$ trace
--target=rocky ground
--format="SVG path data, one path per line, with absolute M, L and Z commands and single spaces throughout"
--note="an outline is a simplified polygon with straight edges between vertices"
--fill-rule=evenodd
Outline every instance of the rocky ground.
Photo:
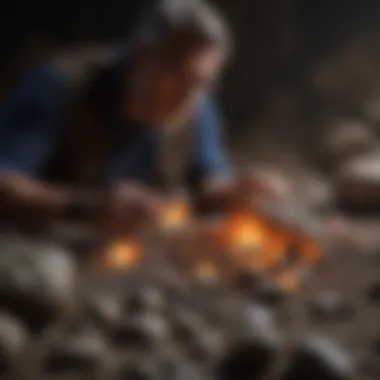
M 298 292 L 289 295 L 269 279 L 242 269 L 234 283 L 227 286 L 217 281 L 194 280 L 179 276 L 167 265 L 152 264 L 142 271 L 118 274 L 101 271 L 83 271 L 71 249 L 66 251 L 55 243 L 2 235 L 0 240 L 0 375 L 6 379 L 52 379 L 189 380 L 196 379 L 239 380 L 347 380 L 380 379 L 380 186 L 379 101 L 380 77 L 378 52 L 369 40 L 359 39 L 326 61 L 320 62 L 310 70 L 306 100 L 313 99 L 313 112 L 305 112 L 305 94 L 280 91 L 271 99 L 252 132 L 240 139 L 233 155 L 239 167 L 248 168 L 254 161 L 267 179 L 281 183 L 289 191 L 286 203 L 306 210 L 323 227 L 321 235 L 325 256 Z
M 376 223 L 363 221 L 350 223 L 328 217 L 325 224 L 328 234 L 325 259 L 313 269 L 311 275 L 299 292 L 288 294 L 263 275 L 242 269 L 234 283 L 227 286 L 215 279 L 198 279 L 181 277 L 168 265 L 155 262 L 142 268 L 119 273 L 96 269 L 84 271 L 80 269 L 74 256 L 56 244 L 34 238 L 22 238 L 3 235 L 0 241 L 1 258 L 0 291 L 0 371 L 5 379 L 96 379 L 100 378 L 129 379 L 242 379 L 299 380 L 307 378 L 314 380 L 355 380 L 380 378 L 380 256 L 375 244 L 367 246 L 368 239 L 351 239 L 376 228 Z

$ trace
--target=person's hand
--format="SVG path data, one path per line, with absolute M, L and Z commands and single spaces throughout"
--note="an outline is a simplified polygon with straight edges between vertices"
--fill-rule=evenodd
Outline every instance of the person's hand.
M 143 228 L 156 223 L 162 212 L 163 204 L 157 194 L 142 185 L 130 183 L 120 184 L 107 192 L 104 204 L 100 214 L 101 219 L 101 224 L 108 235 L 115 236 L 122 236 L 128 234 L 132 234 Z
M 237 184 L 238 192 L 240 196 L 246 199 L 258 200 L 263 199 L 278 201 L 282 201 L 286 199 L 289 193 L 289 190 L 286 182 L 279 176 L 263 170 L 256 170 L 256 171 L 245 173 L 239 180 Z

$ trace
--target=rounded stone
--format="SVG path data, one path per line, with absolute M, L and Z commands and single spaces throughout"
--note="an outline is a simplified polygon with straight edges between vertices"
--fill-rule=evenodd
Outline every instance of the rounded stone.
M 380 281 L 375 281 L 368 286 L 367 291 L 366 290 L 368 300 L 373 304 L 380 305 Z
M 324 292 L 319 294 L 313 299 L 309 303 L 309 312 L 311 319 L 315 322 L 338 321 L 342 321 L 350 319 L 354 314 L 354 309 L 352 305 L 347 301 L 338 293 L 329 291 L 331 292 Z
M 362 211 L 369 211 L 371 208 L 380 206 L 380 152 L 376 151 L 371 153 L 354 158 L 346 162 L 336 171 L 334 180 L 335 184 L 335 190 L 337 201 L 340 207 L 345 209 Z
M 2 375 L 8 372 L 12 366 L 13 363 L 16 363 L 17 356 L 20 354 L 28 339 L 28 335 L 23 324 L 13 316 L 5 313 L 1 313 L 0 316 L 0 374 Z
M 89 371 L 100 367 L 108 353 L 107 346 L 101 335 L 98 334 L 95 330 L 89 329 L 84 329 L 81 331 L 77 331 L 73 334 L 64 338 L 51 347 L 49 354 L 46 359 L 44 365 L 45 372 L 50 373 L 58 373 L 74 371 Z
M 354 373 L 354 365 L 351 357 L 347 352 L 332 341 L 320 336 L 309 336 L 302 341 L 295 349 L 291 358 L 290 364 L 280 378 L 280 380 L 298 380 L 302 379 L 323 380 L 352 380 Z
M 282 345 L 282 339 L 274 323 L 273 314 L 263 307 L 256 305 L 251 305 L 242 311 L 241 319 L 237 320 L 238 327 L 233 340 L 220 361 L 217 366 L 217 376 L 223 380 L 235 379 L 242 380 L 256 378 L 262 378 L 272 365 Z
M 74 286 L 76 267 L 70 255 L 61 247 L 51 243 L 40 240 L 28 239 L 10 236 L 1 236 L 0 241 L 0 306 L 16 315 L 30 325 L 43 325 L 59 317 L 64 309 L 68 307 L 74 297 Z

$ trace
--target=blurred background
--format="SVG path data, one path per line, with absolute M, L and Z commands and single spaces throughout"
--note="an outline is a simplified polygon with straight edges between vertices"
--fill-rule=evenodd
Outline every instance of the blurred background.
M 380 80 L 379 55 L 380 3 L 375 0 L 282 0 L 229 1 L 213 0 L 223 10 L 231 24 L 237 43 L 237 52 L 225 73 L 220 93 L 227 123 L 227 128 L 232 142 L 249 141 L 250 147 L 238 146 L 239 153 L 247 150 L 265 160 L 274 160 L 281 152 L 292 151 L 288 155 L 302 154 L 302 159 L 313 160 L 327 147 L 315 146 L 315 137 L 326 133 L 326 125 L 339 125 L 354 122 L 376 124 L 380 116 L 375 104 L 378 97 Z M 59 49 L 88 44 L 95 45 L 113 44 L 128 36 L 140 14 L 159 0 L 124 1 L 112 0 L 106 4 L 81 1 L 50 2 L 40 0 L 26 3 L 15 1 L 7 3 L 2 8 L 2 59 L 0 71 L 0 95 L 4 98 L 23 72 L 38 64 Z M 343 129 L 356 131 L 359 135 L 366 134 L 357 126 Z
M 379 308 L 380 290 L 379 276 L 380 226 L 380 144 L 380 2 L 376 0 L 213 0 L 225 13 L 235 36 L 237 51 L 224 74 L 219 93 L 225 116 L 227 136 L 234 162 L 242 169 L 253 166 L 264 167 L 271 176 L 280 178 L 294 190 L 295 206 L 306 205 L 316 218 L 324 217 L 326 238 L 329 233 L 339 240 L 328 266 L 324 267 L 305 289 L 283 309 L 276 309 L 286 334 L 298 337 L 300 331 L 308 331 L 309 327 L 345 345 L 353 355 L 353 361 L 317 341 L 318 353 L 311 357 L 315 364 L 322 357 L 332 358 L 332 364 L 326 365 L 320 374 L 313 377 L 304 369 L 280 378 L 287 380 L 346 380 L 365 378 L 346 369 L 371 350 L 370 372 L 375 380 L 380 378 Z M 160 0 L 112 0 L 97 2 L 84 0 L 26 1 L 13 0 L 2 4 L 0 83 L 0 100 L 4 100 L 25 73 L 59 51 L 78 46 L 102 46 L 120 42 L 131 32 L 141 13 Z M 223 367 L 221 379 L 257 379 L 238 370 L 245 362 L 244 351 L 236 354 L 233 350 L 224 362 L 233 367 Z M 113 338 L 117 335 L 108 325 L 117 311 L 109 300 L 98 302 L 91 310 L 108 332 L 112 330 Z M 90 338 L 83 346 L 73 343 L 70 347 L 87 363 L 103 355 L 100 349 L 94 353 L 91 347 L 98 347 Z M 269 316 L 258 309 L 247 316 L 250 323 L 264 329 Z M 272 306 L 281 298 L 276 291 L 265 289 L 263 302 Z M 138 301 L 155 304 L 157 293 L 144 295 L 141 290 Z M 0 335 L 12 328 L 12 324 L 1 315 Z M 185 372 L 165 379 L 194 379 L 194 373 Z M 142 377 L 129 374 L 118 378 L 125 379 L 156 379 L 152 373 Z M 145 323 L 156 328 L 150 335 L 158 334 L 157 319 Z M 217 306 L 235 308 L 225 300 Z M 307 351 L 301 351 L 301 368 Z M 198 330 L 193 336 L 201 336 L 205 331 Z M 325 324 L 314 324 L 315 320 L 324 320 Z M 339 324 L 329 321 L 332 314 Z

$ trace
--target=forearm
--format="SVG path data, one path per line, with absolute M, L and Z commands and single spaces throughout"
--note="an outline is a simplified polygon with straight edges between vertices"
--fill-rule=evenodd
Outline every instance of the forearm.
M 58 222 L 63 221 L 71 215 L 73 208 L 80 206 L 81 199 L 87 198 L 73 189 L 56 186 L 16 173 L 6 172 L 0 172 L 0 220 L 2 224 L 10 225 L 37 226 L 43 227 Z M 91 218 L 90 211 L 83 217 Z M 83 211 L 85 211 L 86 205 L 83 205 Z
M 231 181 L 222 181 L 217 180 L 213 181 L 208 181 L 204 183 L 199 192 L 197 192 L 195 201 L 199 210 L 203 212 L 225 212 L 230 210 L 235 209 L 239 206 L 242 201 L 241 197 L 239 197 L 239 192 L 236 183 Z

